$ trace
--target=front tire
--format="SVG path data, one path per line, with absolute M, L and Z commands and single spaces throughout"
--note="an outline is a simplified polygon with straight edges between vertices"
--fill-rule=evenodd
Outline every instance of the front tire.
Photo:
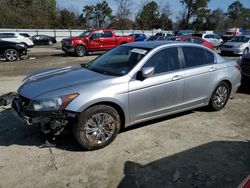
M 210 101 L 209 105 L 210 109 L 214 111 L 218 111 L 225 107 L 226 104 L 229 98 L 230 94 L 230 88 L 228 83 L 223 81 L 217 86 L 212 95 L 210 99 Z
M 245 48 L 243 52 L 243 55 L 245 55 L 249 53 L 249 49 L 247 48 Z
M 8 49 L 4 52 L 4 56 L 7 61 L 15 61 L 19 59 L 19 53 L 14 49 Z
M 105 105 L 98 105 L 96 106 L 90 107 L 90 108 L 81 113 L 78 119 L 73 128 L 74 135 L 77 141 L 79 142 L 81 146 L 89 150 L 93 150 L 102 148 L 110 144 L 115 138 L 116 137 L 120 130 L 121 125 L 121 121 L 120 117 L 118 113 L 113 107 Z
M 80 45 L 76 47 L 75 52 L 76 56 L 81 57 L 85 56 L 87 52 L 85 47 L 81 45 Z

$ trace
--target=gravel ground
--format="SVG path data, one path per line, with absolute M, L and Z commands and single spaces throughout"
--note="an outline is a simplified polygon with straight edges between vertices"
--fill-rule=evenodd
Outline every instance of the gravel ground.
M 34 128 L 24 126 L 13 117 L 8 106 L 0 108 L 0 188 L 17 187 L 80 187 L 103 187 L 107 188 L 120 187 L 188 187 L 237 187 L 250 172 L 250 91 L 242 88 L 232 101 L 231 99 L 224 109 L 218 112 L 210 112 L 206 109 L 202 108 L 136 125 L 121 132 L 111 145 L 103 149 L 89 152 L 81 149 L 71 134 L 64 135 L 58 138 L 57 142 L 58 146 L 49 148 L 39 148 L 42 138 L 40 132 Z M 47 67 L 73 65 L 90 61 L 96 56 L 89 56 L 82 58 L 65 56 L 59 49 L 51 48 L 33 48 L 29 53 L 31 58 L 14 63 L 0 62 L 0 77 L 1 83 L 0 94 L 15 91 L 23 78 L 32 71 Z M 234 60 L 239 57 L 229 57 Z

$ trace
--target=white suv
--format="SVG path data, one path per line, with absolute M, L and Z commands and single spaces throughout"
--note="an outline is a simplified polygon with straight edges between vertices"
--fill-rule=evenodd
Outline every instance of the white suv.
M 5 41 L 7 41 L 19 43 L 23 44 L 26 48 L 30 48 L 34 47 L 34 44 L 32 40 L 23 36 L 16 32 L 0 32 L 0 40 Z

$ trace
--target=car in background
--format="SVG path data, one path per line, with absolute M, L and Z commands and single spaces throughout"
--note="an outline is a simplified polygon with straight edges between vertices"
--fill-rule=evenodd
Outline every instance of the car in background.
M 34 44 L 32 40 L 23 36 L 16 32 L 0 32 L 0 40 L 5 41 L 14 42 L 23 44 L 26 48 L 30 48 L 34 47 Z
M 222 45 L 223 43 L 223 39 L 217 35 L 213 33 L 209 33 L 205 34 L 194 34 L 191 36 L 195 36 L 200 37 L 204 39 L 205 39 L 212 44 L 213 44 L 214 47 L 218 47 Z
M 51 45 L 57 42 L 55 37 L 53 37 L 45 35 L 34 35 L 33 37 L 32 35 L 32 39 L 35 45 Z
M 188 42 L 202 45 L 207 47 L 212 50 L 214 49 L 214 48 L 213 44 L 212 44 L 206 40 L 199 37 L 193 36 L 178 36 L 170 38 L 169 39 L 169 40 Z
M 168 37 L 173 37 L 173 34 L 169 33 L 159 32 L 160 33 L 156 33 L 155 36 L 159 36 Z
M 125 44 L 117 47 L 100 56 L 89 63 L 74 67 L 56 68 L 35 73 L 25 78 L 23 85 L 19 87 L 17 96 L 12 103 L 12 110 L 17 117 L 27 124 L 33 126 L 38 125 L 44 133 L 59 134 L 68 126 L 72 127 L 75 138 L 81 146 L 89 150 L 103 148 L 112 142 L 123 127 L 127 127 L 142 122 L 172 114 L 204 106 L 208 106 L 215 111 L 223 109 L 231 96 L 234 96 L 240 85 L 241 75 L 238 65 L 235 61 L 226 60 L 211 50 L 203 46 L 195 44 L 180 42 L 153 41 L 151 42 L 137 42 Z
M 169 37 L 165 36 L 157 35 L 153 35 L 155 36 L 151 36 L 147 39 L 144 41 L 157 41 L 168 40 Z
M 97 29 L 95 30 L 87 30 L 78 36 L 65 39 L 64 38 L 61 42 L 62 46 L 62 50 L 66 53 L 74 53 L 77 57 L 82 57 L 89 53 L 107 51 L 118 46 L 122 44 L 134 42 L 136 37 L 132 36 L 117 36 L 113 30 L 107 29 Z
M 244 32 L 243 28 L 229 28 L 225 34 L 221 36 L 224 42 L 226 42 L 230 40 L 236 36 L 241 35 L 245 34 L 244 33 Z
M 147 38 L 145 34 L 141 33 L 143 34 L 137 33 L 133 34 L 128 35 L 130 36 L 134 36 L 135 37 L 135 41 L 143 41 Z
M 221 51 L 221 55 L 229 54 L 236 55 L 244 55 L 249 53 L 250 49 L 250 35 L 242 35 L 238 36 L 235 36 L 234 38 L 227 42 L 222 45 L 220 49 Z
M 175 34 L 177 36 L 191 36 L 195 33 L 194 32 L 193 30 L 178 30 L 180 31 L 176 31 Z
M 243 56 L 242 57 L 241 61 L 240 62 L 242 77 L 242 83 L 247 83 L 249 86 L 250 88 L 250 53 L 247 54 Z
M 6 41 L 1 41 L 0 39 L 0 57 L 4 58 L 8 61 L 15 61 L 22 57 L 23 56 L 27 55 L 27 49 L 24 44 L 12 42 Z

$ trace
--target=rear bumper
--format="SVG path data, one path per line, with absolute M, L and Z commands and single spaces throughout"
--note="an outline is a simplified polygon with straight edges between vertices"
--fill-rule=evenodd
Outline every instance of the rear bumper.
M 28 48 L 32 48 L 36 45 L 32 44 L 34 45 L 28 45 Z

